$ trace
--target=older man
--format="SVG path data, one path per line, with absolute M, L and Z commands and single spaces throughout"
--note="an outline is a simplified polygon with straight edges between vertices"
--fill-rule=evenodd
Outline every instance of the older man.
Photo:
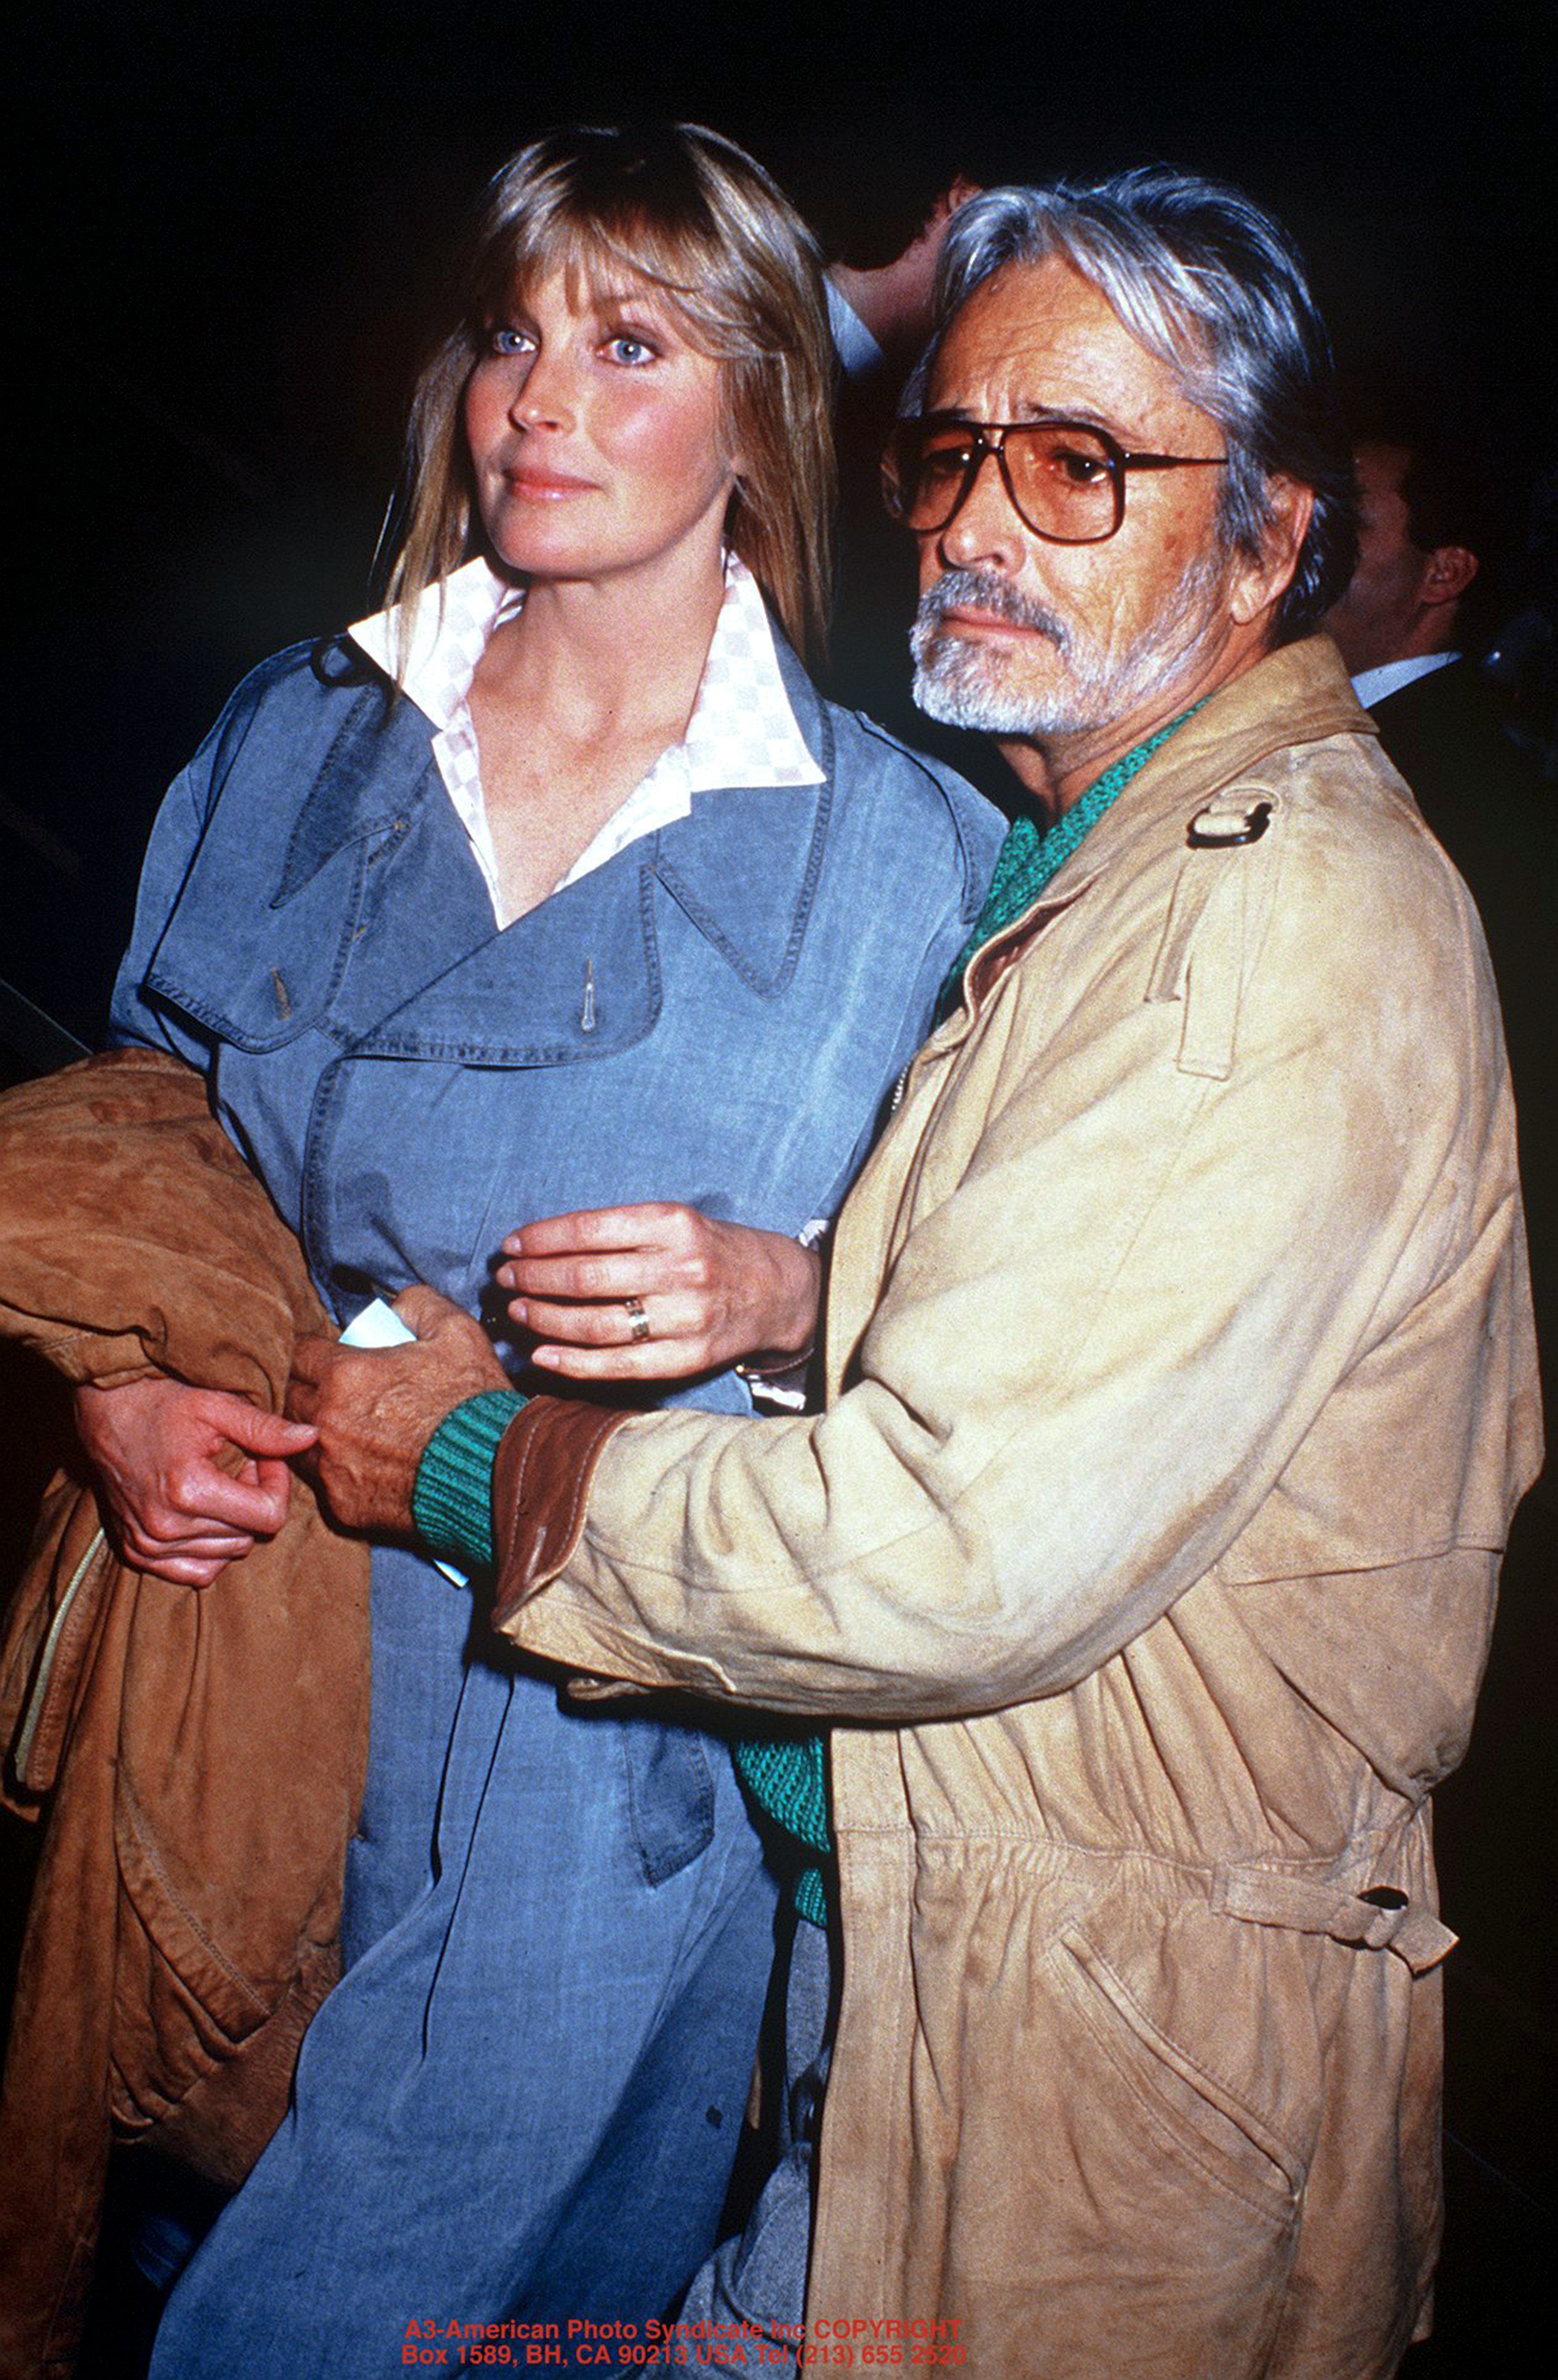
M 1310 636 L 1351 568 L 1351 473 L 1331 411 L 1324 336 L 1285 237 L 1237 194 L 1154 171 L 1084 189 L 998 191 L 963 210 L 950 232 L 939 329 L 888 464 L 892 503 L 920 541 L 919 700 L 998 738 L 1045 826 L 1014 829 L 972 956 L 839 1225 L 820 1416 L 763 1423 L 533 1402 L 490 1450 L 516 1401 L 480 1396 L 436 1431 L 416 1474 L 423 1530 L 481 1547 L 491 1494 L 502 1626 L 522 1645 L 579 1671 L 833 1722 L 829 1775 L 844 1956 L 806 2310 L 814 2342 L 939 2338 L 983 2380 L 1385 2374 L 1425 2322 L 1438 2230 L 1439 1924 L 1426 1796 L 1464 1751 L 1507 1522 L 1540 1445 L 1509 1087 L 1486 954 L 1464 891 L 1378 748 L 1329 643 Z M 401 1354 L 307 1360 L 326 1488 L 348 1522 L 404 1520 L 417 1451 L 443 1409 L 488 1377 L 465 1326 L 417 1306 L 425 1342 Z M 512 1278 L 543 1331 L 555 1293 L 611 1296 L 610 1258 L 525 1253 Z

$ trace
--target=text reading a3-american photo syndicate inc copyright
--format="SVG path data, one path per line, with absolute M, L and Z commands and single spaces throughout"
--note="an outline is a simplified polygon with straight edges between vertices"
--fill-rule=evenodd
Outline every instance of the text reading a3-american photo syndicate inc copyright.
M 827 2318 L 775 2332 L 737 2321 L 595 2321 L 587 2319 L 473 2322 L 411 2319 L 402 2347 L 402 2365 L 414 2368 L 561 2367 L 600 2366 L 609 2370 L 663 2365 L 777 2370 L 792 2364 L 877 2370 L 960 2366 L 967 2359 L 957 2319 Z

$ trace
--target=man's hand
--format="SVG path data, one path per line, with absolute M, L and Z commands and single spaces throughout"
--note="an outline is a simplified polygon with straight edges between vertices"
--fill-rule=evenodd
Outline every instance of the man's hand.
M 948 225 L 957 209 L 980 193 L 980 187 L 960 174 L 937 198 L 917 236 L 899 256 L 881 267 L 862 268 L 836 262 L 827 268 L 830 279 L 888 357 L 906 361 L 918 354 L 929 335 L 933 320 L 936 276 Z
M 237 1396 L 159 1377 L 105 1389 L 85 1384 L 75 1394 L 75 1417 L 122 1556 L 138 1570 L 177 1585 L 207 1587 L 228 1562 L 245 1558 L 258 1540 L 274 1536 L 286 1519 L 290 1490 L 287 1461 L 312 1444 L 312 1433 Z
M 314 1427 L 318 1442 L 302 1465 L 315 1480 L 338 1524 L 378 1537 L 412 1536 L 411 1497 L 419 1459 L 435 1429 L 455 1406 L 484 1391 L 511 1385 L 478 1322 L 428 1286 L 415 1284 L 393 1302 L 396 1314 L 417 1335 L 413 1342 L 383 1350 L 354 1350 L 316 1337 L 298 1342 L 286 1402 L 289 1415 Z

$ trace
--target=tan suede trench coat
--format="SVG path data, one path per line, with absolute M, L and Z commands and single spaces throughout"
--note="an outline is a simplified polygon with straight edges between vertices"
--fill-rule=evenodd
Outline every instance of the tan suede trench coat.
M 284 2113 L 303 2028 L 335 1977 L 343 1873 L 366 1758 L 368 1677 L 367 1549 L 332 1531 L 302 1482 L 282 1531 L 201 1591 L 146 1577 L 116 1560 L 91 1486 L 65 1472 L 53 1481 L 0 1645 L 0 1799 L 44 1828 L 0 2092 L 0 2375 L 14 2380 L 71 2372 L 111 2142 L 148 2142 L 227 2187 L 241 2180 Z M 0 1329 L 75 1381 L 120 1382 L 162 1372 L 278 1407 L 299 1332 L 328 1329 L 297 1245 L 209 1111 L 203 1077 L 174 1058 L 137 1049 L 110 1053 L 0 1096 Z
M 928 1042 L 838 1229 L 826 1343 L 830 1406 L 820 1417 L 755 1423 L 688 1414 L 631 1420 L 606 1449 L 568 1567 L 509 1622 L 521 1643 L 578 1669 L 835 1720 L 830 1771 L 841 1877 L 844 1995 L 825 2119 L 808 2313 L 815 2339 L 923 2351 L 927 2325 L 979 2380 L 1298 2380 L 1387 2374 L 1427 2316 L 1439 2221 L 1440 1925 L 1426 1796 L 1465 1752 L 1511 1510 L 1540 1463 L 1540 1423 L 1510 1089 L 1490 969 L 1470 901 L 1379 749 L 1327 640 L 1276 652 L 1221 692 L 1158 753 L 1023 919 L 976 961 L 967 1002 Z

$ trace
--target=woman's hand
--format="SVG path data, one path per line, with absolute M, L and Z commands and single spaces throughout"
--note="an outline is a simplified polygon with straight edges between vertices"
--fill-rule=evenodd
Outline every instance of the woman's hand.
M 315 1430 L 261 1410 L 239 1396 L 162 1378 L 151 1378 L 107 1389 L 86 1385 L 76 1391 L 75 1417 L 82 1443 L 97 1475 L 120 1552 L 136 1569 L 177 1585 L 207 1586 L 228 1562 L 246 1557 L 258 1539 L 273 1536 L 287 1517 L 291 1483 L 286 1460 L 314 1443 Z
M 530 1358 L 537 1366 L 578 1379 L 656 1379 L 704 1373 L 741 1360 L 776 1367 L 805 1356 L 814 1340 L 822 1271 L 817 1255 L 781 1234 L 715 1220 L 684 1205 L 646 1203 L 564 1214 L 525 1225 L 505 1239 L 497 1281 L 513 1293 L 509 1316 L 539 1340 Z

